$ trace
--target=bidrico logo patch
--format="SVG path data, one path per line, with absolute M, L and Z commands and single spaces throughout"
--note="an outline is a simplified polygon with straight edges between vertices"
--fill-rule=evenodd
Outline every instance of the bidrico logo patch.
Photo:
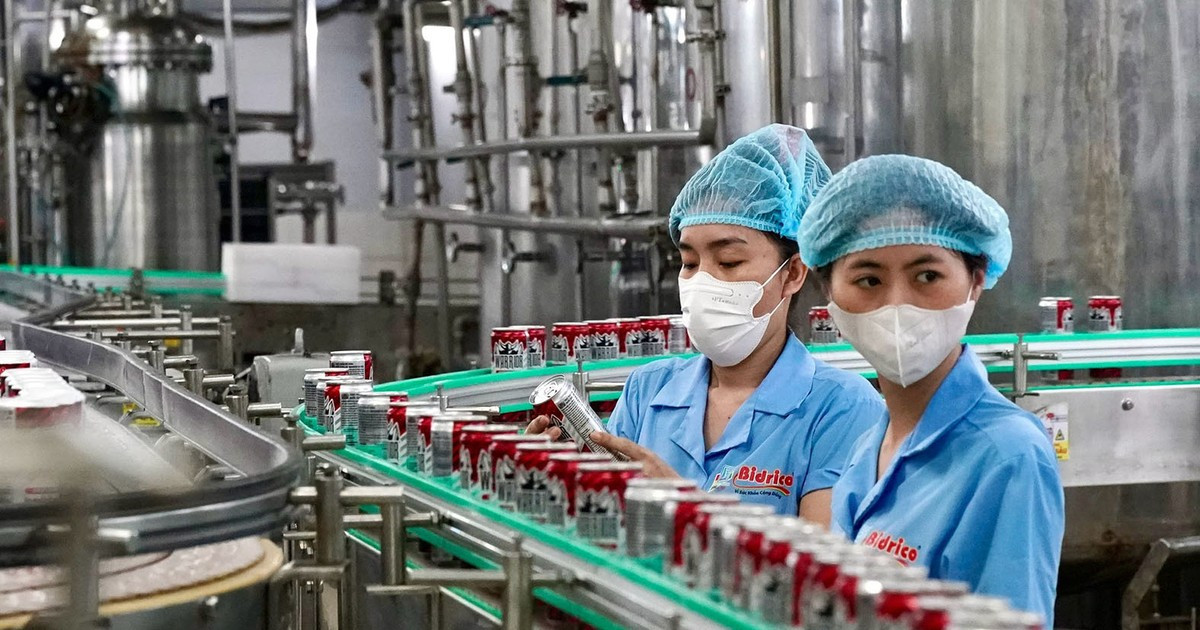
M 861 544 L 876 549 L 892 556 L 905 565 L 916 563 L 919 556 L 918 549 L 907 545 L 903 537 L 895 538 L 890 534 L 876 530 L 871 532 Z
M 747 495 L 759 495 L 768 494 L 780 496 L 789 496 L 794 482 L 794 475 L 784 473 L 779 469 L 760 469 L 754 466 L 743 465 L 739 467 L 726 466 L 723 471 L 715 476 L 710 491 L 725 487 L 731 488 L 737 493 Z

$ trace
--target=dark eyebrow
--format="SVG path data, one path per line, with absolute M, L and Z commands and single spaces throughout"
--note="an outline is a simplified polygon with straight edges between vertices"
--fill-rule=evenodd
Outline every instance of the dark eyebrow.
M 863 259 L 855 262 L 848 267 L 852 270 L 873 269 L 881 269 L 882 265 L 880 263 L 867 259 Z
M 711 250 L 715 250 L 738 244 L 748 244 L 747 241 L 739 237 L 727 237 L 713 241 L 706 246 L 706 249 Z
M 677 244 L 677 248 L 681 251 L 685 251 L 692 252 L 696 249 L 690 244 L 686 242 L 682 241 Z
M 908 269 L 934 263 L 944 262 L 940 258 L 932 254 L 925 254 L 906 264 L 905 268 Z

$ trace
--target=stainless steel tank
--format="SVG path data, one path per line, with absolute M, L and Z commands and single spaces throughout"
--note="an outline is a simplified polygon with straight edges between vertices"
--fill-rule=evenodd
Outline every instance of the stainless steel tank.
M 134 14 L 101 14 L 88 20 L 83 28 L 70 34 L 56 54 L 56 60 L 93 84 L 110 101 L 110 115 L 86 151 L 74 155 L 66 164 L 69 263 L 85 266 L 213 270 L 218 262 L 218 211 L 210 123 L 199 98 L 198 75 L 211 70 L 212 56 L 210 45 L 168 15 Z

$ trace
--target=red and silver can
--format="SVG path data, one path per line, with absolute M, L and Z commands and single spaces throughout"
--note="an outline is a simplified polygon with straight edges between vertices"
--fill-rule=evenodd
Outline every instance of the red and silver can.
M 755 559 L 759 565 L 747 578 L 744 573 L 741 591 L 742 605 L 758 614 L 773 624 L 786 624 L 790 622 L 794 609 L 794 597 L 797 572 L 793 561 L 795 551 L 806 546 L 828 544 L 828 539 L 823 537 L 821 531 L 817 526 L 792 518 L 785 525 L 764 533 Z
M 331 352 L 329 356 L 329 367 L 345 369 L 349 371 L 350 376 L 362 379 L 373 380 L 373 356 L 370 350 L 347 350 Z
M 370 381 L 354 377 L 339 377 L 325 381 L 323 404 L 323 418 L 326 430 L 331 434 L 344 434 L 342 407 L 341 391 L 343 386 L 361 389 L 365 384 L 368 392 L 372 385 Z M 347 443 L 349 443 L 349 438 L 347 434 Z
M 606 432 L 599 417 L 587 402 L 564 375 L 556 375 L 542 382 L 532 393 L 529 400 L 535 416 L 546 415 L 556 425 L 575 443 L 577 450 L 599 453 L 609 455 L 608 451 L 594 442 L 590 436 L 596 432 Z
M 891 574 L 878 580 L 860 578 L 856 611 L 862 618 L 859 625 L 870 630 L 909 630 L 918 619 L 920 599 L 927 596 L 958 596 L 967 593 L 966 583 L 923 579 L 915 579 L 916 572 L 910 577 L 900 574 Z
M 825 547 L 810 544 L 796 549 L 799 556 L 797 567 L 805 562 L 810 565 L 807 580 L 797 580 L 792 598 L 795 606 L 791 620 L 793 624 L 809 627 L 831 627 L 835 619 L 844 613 L 840 611 L 843 586 L 850 592 L 855 592 L 857 587 L 857 577 L 864 572 L 879 574 L 897 566 L 894 559 L 872 548 L 859 545 L 845 545 Z M 802 575 L 797 571 L 798 579 Z
M 1021 613 L 1010 609 L 1006 600 L 1001 598 L 972 595 L 953 596 L 937 595 L 920 596 L 916 603 L 918 610 L 911 630 L 948 630 L 952 628 L 1010 628 L 1014 630 L 1041 630 L 1043 622 L 1040 616 L 1035 613 Z
M 1044 297 L 1039 300 L 1039 306 L 1042 332 L 1049 333 L 1074 333 L 1073 300 L 1069 297 Z
M 769 532 L 775 535 L 794 529 L 808 527 L 807 523 L 791 517 L 771 517 L 754 522 L 744 523 L 739 527 L 735 538 L 728 584 L 723 585 L 722 589 L 728 601 L 743 607 L 748 607 L 752 582 L 761 567 L 767 545 L 766 536 Z
M 546 465 L 547 485 L 545 503 L 545 523 L 564 527 L 574 524 L 574 510 L 578 467 L 581 463 L 612 461 L 607 455 L 594 453 L 562 452 L 551 454 Z
M 418 425 L 421 416 L 435 414 L 440 411 L 439 405 L 431 401 L 405 401 L 391 404 L 399 412 L 393 416 L 399 425 L 393 430 L 398 438 L 394 443 L 389 441 L 388 452 L 389 459 L 395 456 L 396 461 L 406 460 L 409 468 L 415 470 L 420 444 Z
M 686 576 L 674 571 L 673 566 L 683 564 L 685 533 L 697 517 L 702 506 L 712 504 L 737 505 L 741 502 L 736 495 L 695 491 L 682 494 L 667 500 L 663 506 L 664 522 L 667 526 L 666 547 L 662 567 L 663 573 L 673 573 L 686 580 Z
M 359 445 L 359 424 L 358 399 L 363 394 L 373 392 L 374 384 L 369 379 L 355 379 L 349 382 L 342 382 L 339 391 L 339 403 L 334 414 L 334 423 L 341 427 L 341 431 L 346 437 L 347 446 Z
M 492 372 L 506 372 L 522 370 L 528 367 L 529 338 L 528 329 L 523 326 L 494 328 L 491 333 L 492 365 Z
M 0 388 L 2 388 L 4 381 L 2 373 L 10 369 L 36 367 L 38 363 L 36 356 L 32 352 L 24 350 L 0 350 Z
M 386 444 L 394 439 L 392 434 L 396 429 L 397 424 L 393 418 L 397 416 L 403 417 L 403 407 L 393 407 L 391 403 L 405 402 L 409 399 L 405 392 L 370 392 L 360 394 L 357 401 L 358 425 L 358 444 L 363 445 L 371 445 Z M 400 438 L 397 432 L 395 439 Z
M 832 621 L 835 627 L 855 628 L 868 622 L 867 618 L 859 619 L 858 598 L 860 580 L 870 580 L 889 579 L 894 576 L 901 577 L 908 575 L 915 579 L 921 579 L 926 575 L 922 567 L 907 567 L 897 564 L 884 555 L 887 564 L 882 566 L 874 563 L 877 561 L 857 563 L 852 562 L 840 567 L 839 576 L 833 603 Z M 799 614 L 792 625 L 801 626 Z M 797 593 L 798 602 L 803 593 Z
M 334 376 L 324 375 L 318 375 L 314 380 L 313 386 L 315 391 L 316 401 L 316 414 L 312 416 L 319 426 L 328 431 L 330 421 L 330 417 L 326 414 L 326 408 L 325 391 L 328 385 L 332 381 L 341 379 L 352 378 L 348 374 Z
M 708 591 L 715 587 L 712 560 L 710 553 L 710 533 L 724 522 L 745 522 L 770 516 L 776 513 L 772 507 L 765 505 L 742 503 L 729 504 L 721 503 L 707 503 L 699 506 L 693 516 L 686 522 L 680 535 L 681 540 L 672 547 L 677 551 L 671 559 L 669 573 L 679 576 L 686 583 L 702 591 Z
M 311 368 L 305 370 L 303 378 L 303 389 L 305 413 L 309 418 L 319 419 L 321 414 L 321 406 L 323 402 L 323 388 L 318 389 L 318 383 L 322 377 L 344 377 L 349 376 L 349 370 L 342 368 Z
M 631 462 L 609 462 L 605 463 L 583 463 L 578 466 L 575 510 L 576 514 L 576 532 L 580 537 L 600 546 L 614 549 L 620 546 L 623 537 L 624 515 L 624 499 L 628 481 L 642 474 L 642 464 Z
M 590 340 L 590 360 L 608 360 L 620 358 L 619 324 L 613 320 L 588 321 Z
M 545 367 L 546 361 L 547 334 L 545 326 L 523 326 L 526 330 L 528 336 L 527 345 L 527 368 L 538 368 Z
M 415 445 L 413 461 L 414 468 L 418 473 L 429 474 L 432 466 L 432 425 L 435 417 L 442 415 L 444 411 L 437 407 L 423 408 L 415 415 L 409 415 L 406 420 L 407 426 L 407 433 L 411 436 L 410 447 Z
M 641 321 L 637 318 L 618 318 L 614 320 L 617 324 L 617 329 L 619 352 L 620 357 L 638 357 L 642 356 L 642 326 Z
M 641 324 L 641 356 L 659 356 L 668 353 L 668 341 L 670 336 L 671 326 L 670 318 L 665 316 L 643 316 L 638 318 Z
M 487 423 L 487 417 L 483 415 L 450 413 L 436 415 L 430 424 L 431 441 L 428 453 L 426 472 L 434 477 L 446 477 L 454 475 L 458 470 L 460 460 L 459 455 L 462 444 L 463 430 L 470 425 L 482 425 Z
M 810 309 L 808 316 L 810 327 L 810 335 L 811 343 L 815 345 L 824 345 L 842 343 L 842 337 L 826 306 L 815 306 Z
M 690 351 L 691 346 L 689 336 L 681 316 L 676 315 L 669 318 L 670 325 L 667 348 L 668 348 L 668 354 L 684 354 Z
M 681 493 L 698 490 L 695 482 L 681 478 L 643 478 L 631 479 L 627 484 L 625 508 L 625 549 L 627 555 L 637 558 L 647 558 L 662 554 L 666 546 L 668 527 L 664 522 L 663 507 L 666 501 Z
M 1115 332 L 1123 329 L 1123 313 L 1122 298 L 1118 296 L 1093 296 L 1088 298 L 1089 328 L 1090 332 Z
M 523 444 L 517 445 L 515 457 L 515 477 L 516 511 L 540 522 L 545 519 L 547 497 L 549 490 L 549 479 L 548 472 L 550 456 L 557 453 L 575 453 L 574 448 L 569 444 L 557 442 Z
M 0 335 L 0 351 L 4 351 L 7 350 L 7 338 L 2 335 Z
M 481 454 L 489 448 L 494 438 L 499 435 L 515 435 L 519 428 L 512 424 L 491 423 L 464 427 L 459 452 L 459 464 L 460 486 L 473 492 L 479 492 L 486 495 L 490 494 L 491 478 L 490 469 L 485 472 L 480 467 Z M 489 488 L 487 492 L 482 491 L 484 487 Z
M 587 323 L 581 322 L 559 322 L 552 325 L 547 357 L 549 364 L 560 365 L 575 363 L 579 359 L 586 361 L 591 359 L 590 347 L 591 349 L 590 329 Z
M 515 490 L 516 478 L 516 454 L 518 445 L 535 442 L 549 443 L 549 438 L 545 435 L 512 434 L 495 436 L 487 451 L 481 453 L 480 458 L 481 483 L 483 483 L 483 476 L 489 469 L 491 473 L 491 489 L 487 485 L 483 485 L 484 498 L 495 498 L 502 508 L 515 509 L 516 494 Z

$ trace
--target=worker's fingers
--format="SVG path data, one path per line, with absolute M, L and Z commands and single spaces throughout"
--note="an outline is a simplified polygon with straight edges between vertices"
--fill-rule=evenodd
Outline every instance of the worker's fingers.
M 541 415 L 534 418 L 527 426 L 524 433 L 531 434 L 539 434 L 545 432 L 550 427 L 551 422 L 548 416 L 544 415 Z M 555 437 L 551 436 L 551 439 L 556 439 Z
M 609 433 L 595 432 L 590 436 L 594 442 L 610 451 L 620 453 L 634 461 L 640 461 L 646 457 L 656 457 L 652 452 L 627 439 L 619 437 Z
M 556 441 L 562 438 L 562 431 L 558 426 L 553 426 L 547 429 L 543 432 L 548 436 L 551 441 Z

